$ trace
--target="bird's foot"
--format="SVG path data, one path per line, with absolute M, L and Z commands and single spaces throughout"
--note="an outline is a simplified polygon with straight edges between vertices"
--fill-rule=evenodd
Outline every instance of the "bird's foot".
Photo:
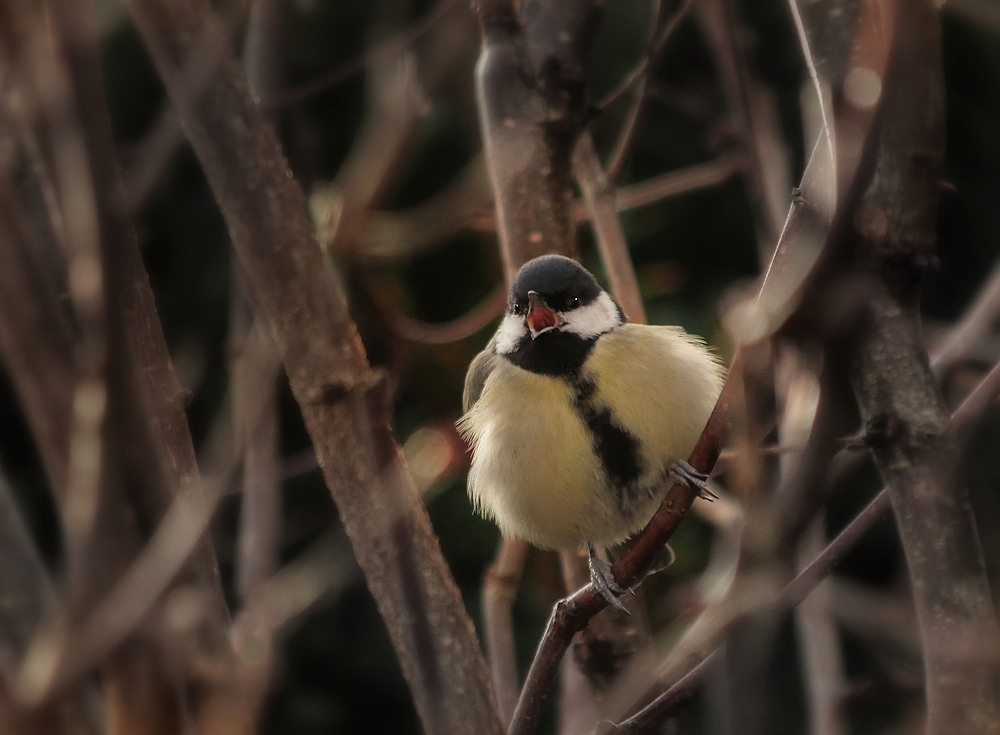
M 588 546 L 589 558 L 589 565 L 592 585 L 595 591 L 612 606 L 626 614 L 630 614 L 619 598 L 623 594 L 628 590 L 623 588 L 615 581 L 611 564 L 607 561 L 598 557 L 596 551 L 593 546 Z
M 687 462 L 683 460 L 678 460 L 671 465 L 668 471 L 671 478 L 675 483 L 684 484 L 698 492 L 698 496 L 706 500 L 711 501 L 717 499 L 717 495 L 711 491 L 707 481 L 709 476 L 696 470 Z

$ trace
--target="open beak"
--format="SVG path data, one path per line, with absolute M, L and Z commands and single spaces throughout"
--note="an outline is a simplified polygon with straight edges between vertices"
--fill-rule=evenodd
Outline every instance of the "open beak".
M 547 306 L 542 298 L 535 291 L 529 291 L 528 296 L 528 310 L 525 318 L 533 340 L 544 333 L 561 327 L 564 322 L 561 316 Z

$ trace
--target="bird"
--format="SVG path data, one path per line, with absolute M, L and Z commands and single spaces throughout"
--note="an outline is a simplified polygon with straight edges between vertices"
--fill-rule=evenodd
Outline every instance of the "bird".
M 521 538 L 542 549 L 587 548 L 593 588 L 613 606 L 625 609 L 618 598 L 624 591 L 614 579 L 610 564 L 597 552 L 622 543 L 647 523 L 673 481 L 685 482 L 709 499 L 707 478 L 685 462 L 705 426 L 721 390 L 725 368 L 703 340 L 676 326 L 631 324 L 615 299 L 575 260 L 559 255 L 542 255 L 523 264 L 511 284 L 504 314 L 493 338 L 471 362 L 465 379 L 462 416 L 456 426 L 472 451 L 467 489 L 476 512 L 494 521 L 504 537 Z

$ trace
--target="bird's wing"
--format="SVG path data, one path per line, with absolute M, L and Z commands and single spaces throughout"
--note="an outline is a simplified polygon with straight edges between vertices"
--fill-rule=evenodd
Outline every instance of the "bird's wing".
M 478 400 L 488 377 L 502 358 L 495 351 L 495 336 L 481 353 L 477 355 L 471 362 L 465 378 L 463 397 L 463 412 L 467 412 Z

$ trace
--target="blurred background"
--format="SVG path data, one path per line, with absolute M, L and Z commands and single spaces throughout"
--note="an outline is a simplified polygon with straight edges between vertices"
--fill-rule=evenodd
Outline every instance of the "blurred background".
M 386 370 L 395 394 L 395 427 L 470 612 L 479 625 L 480 580 L 498 545 L 497 530 L 473 513 L 463 488 L 468 456 L 452 425 L 461 412 L 462 380 L 471 358 L 486 344 L 501 308 L 502 271 L 484 168 L 472 83 L 480 34 L 466 2 L 269 0 L 255 26 L 247 5 L 216 2 L 284 147 L 291 169 L 306 191 L 321 233 L 326 223 L 358 228 L 351 247 L 331 253 L 350 294 L 350 307 L 372 362 Z M 721 309 L 759 273 L 768 248 L 741 168 L 742 134 L 725 89 L 726 71 L 712 42 L 713 20 L 692 8 L 652 61 L 634 141 L 621 169 L 620 184 L 636 197 L 621 217 L 651 323 L 677 324 L 706 337 L 726 360 L 732 353 L 718 324 Z M 190 394 L 187 410 L 203 473 L 221 472 L 229 460 L 234 435 L 231 391 L 235 284 L 239 278 L 222 218 L 164 96 L 164 89 L 126 13 L 109 1 L 101 6 L 101 62 L 129 204 L 178 377 Z M 927 341 L 932 345 L 958 319 L 997 263 L 1000 238 L 1000 0 L 954 0 L 942 10 L 947 102 L 947 178 L 939 219 L 939 259 L 927 280 L 923 303 Z M 380 617 L 357 569 L 350 567 L 284 634 L 261 731 L 268 733 L 419 733 L 415 712 Z M 759 88 L 777 144 L 771 161 L 788 179 L 785 207 L 803 167 L 805 69 L 787 4 L 779 0 L 736 0 L 735 29 L 746 69 Z M 892 616 L 909 614 L 886 603 L 884 631 L 842 632 L 851 687 L 853 732 L 885 732 L 918 701 L 921 668 L 911 638 L 893 634 Z M 639 0 L 608 2 L 592 66 L 592 134 L 601 157 L 607 159 L 630 112 L 632 96 L 615 92 L 644 59 L 654 21 L 676 12 L 681 3 Z M 280 379 L 278 394 L 281 494 L 280 553 L 286 563 L 331 533 L 337 549 L 337 511 L 314 463 L 297 407 Z M 19 402 L 4 374 L 0 378 L 0 459 L 50 565 L 60 565 L 58 522 Z M 1000 568 L 1000 413 L 993 409 L 965 442 L 966 466 L 992 580 Z M 671 541 L 678 561 L 649 584 L 659 602 L 652 616 L 666 620 L 684 608 L 691 586 L 709 562 L 712 529 L 693 516 Z M 841 565 L 839 576 L 889 600 L 906 575 L 892 522 L 886 521 Z M 557 559 L 533 551 L 514 613 L 521 661 L 526 664 L 561 586 Z M 794 630 L 788 621 L 774 656 L 775 680 L 788 683 L 767 718 L 771 733 L 803 732 L 803 694 L 798 690 Z M 222 500 L 212 525 L 227 593 L 236 604 L 234 570 L 241 503 L 236 491 Z M 827 521 L 831 532 L 844 525 L 880 485 L 868 467 L 846 478 L 832 496 Z M 946 397 L 958 401 L 983 369 L 1000 359 L 1000 335 L 994 332 L 945 381 Z M 582 262 L 603 278 L 589 229 L 580 226 Z

